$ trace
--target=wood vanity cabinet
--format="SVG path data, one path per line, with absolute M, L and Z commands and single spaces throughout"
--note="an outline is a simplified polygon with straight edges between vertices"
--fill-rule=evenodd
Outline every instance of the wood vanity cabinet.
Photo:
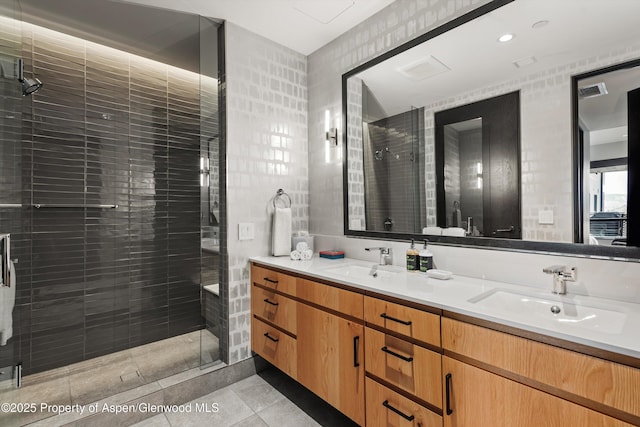
M 478 426 L 507 427 L 551 426 L 566 427 L 630 426 L 640 425 L 640 370 L 635 368 L 518 336 L 453 319 L 442 317 L 443 363 L 444 427 Z
M 297 312 L 298 334 L 298 381 L 303 385 L 356 422 L 361 425 L 365 425 L 364 396 L 364 378 L 363 343 L 364 339 L 363 312 L 363 298 L 361 294 L 305 279 L 298 278 L 298 296 L 300 300 Z
M 363 295 L 336 287 L 293 276 L 253 264 L 251 270 L 252 292 L 251 296 L 252 312 L 252 350 L 283 371 L 360 425 L 365 425 Z
M 297 328 L 296 313 L 298 303 L 291 297 L 296 295 L 296 277 L 268 269 L 252 264 L 251 271 L 251 304 L 252 308 L 251 323 L 251 347 L 255 352 L 293 378 L 297 379 L 297 343 L 296 338 Z
M 305 304 L 300 304 L 298 312 L 299 325 L 298 344 L 298 381 L 310 390 L 359 424 L 364 426 L 364 381 L 363 348 L 363 325 Z
M 367 379 L 366 384 L 366 398 L 367 426 L 414 426 L 429 427 L 442 426 L 442 396 L 440 338 L 440 315 L 378 298 L 365 295 L 365 362 Z
M 599 427 L 640 426 L 640 363 L 634 359 L 459 314 L 439 310 L 366 291 L 361 292 L 335 284 L 319 282 L 259 265 L 251 264 L 252 350 L 312 391 L 360 425 L 371 427 L 411 426 L 418 427 Z

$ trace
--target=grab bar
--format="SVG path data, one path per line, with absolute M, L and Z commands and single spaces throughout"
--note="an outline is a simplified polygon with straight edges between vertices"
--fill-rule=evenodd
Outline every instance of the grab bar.
M 10 287 L 11 280 L 10 271 L 11 262 L 10 253 L 10 234 L 0 234 L 0 255 L 1 259 L 0 268 L 0 287 Z
M 33 207 L 37 209 L 44 208 L 86 208 L 109 209 L 116 209 L 120 206 L 116 204 L 111 205 L 103 204 L 68 204 L 70 205 L 62 204 L 33 204 Z
M 2 204 L 0 202 L 0 208 L 21 208 L 22 206 L 22 204 L 10 204 L 12 203 Z

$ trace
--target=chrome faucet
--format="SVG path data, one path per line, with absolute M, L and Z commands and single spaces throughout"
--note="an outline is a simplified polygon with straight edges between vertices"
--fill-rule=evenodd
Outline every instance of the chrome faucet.
M 576 281 L 577 274 L 576 267 L 572 267 L 568 271 L 566 266 L 562 265 L 554 265 L 544 268 L 543 267 L 543 272 L 549 274 L 553 274 L 553 287 L 552 291 L 554 294 L 558 294 L 562 295 L 566 294 L 566 281 Z
M 390 247 L 368 247 L 370 248 L 365 248 L 366 251 L 377 250 L 381 251 L 380 252 L 380 258 L 379 265 L 391 265 L 392 263 L 392 252 Z

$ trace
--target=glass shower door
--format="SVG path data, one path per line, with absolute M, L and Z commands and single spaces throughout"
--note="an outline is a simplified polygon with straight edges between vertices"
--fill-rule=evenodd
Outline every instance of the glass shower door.
M 200 21 L 200 168 L 201 205 L 200 214 L 201 238 L 201 309 L 204 327 L 200 332 L 200 366 L 204 368 L 220 362 L 223 357 L 225 341 L 223 323 L 223 308 L 224 288 L 221 289 L 221 267 L 223 260 L 222 255 L 225 245 L 221 238 L 221 232 L 223 225 L 221 217 L 221 190 L 220 161 L 221 157 L 220 134 L 220 67 L 223 66 L 219 49 L 219 40 L 222 29 L 219 24 L 201 16 Z
M 23 100 L 18 79 L 19 72 L 18 61 L 22 52 L 20 11 L 17 1 L 3 0 L 0 3 L 0 252 L 2 256 L 0 286 L 0 390 L 19 386 L 21 341 L 18 321 L 20 305 L 25 296 L 20 292 L 21 260 L 28 267 L 28 260 L 25 255 L 26 243 L 23 238 L 25 222 L 23 217 L 22 202 L 23 193 L 22 182 L 22 169 L 21 124 Z

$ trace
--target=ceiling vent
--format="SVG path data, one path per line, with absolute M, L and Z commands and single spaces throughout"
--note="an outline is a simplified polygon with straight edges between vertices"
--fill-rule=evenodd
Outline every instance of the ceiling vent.
M 606 86 L 604 82 L 599 83 L 587 86 L 583 86 L 578 88 L 578 94 L 581 99 L 585 99 L 605 95 L 608 93 Z
M 322 24 L 329 24 L 349 9 L 355 4 L 355 0 L 333 0 L 315 1 L 317 2 L 300 0 L 293 4 L 294 9 L 312 19 Z
M 411 80 L 418 81 L 437 75 L 450 70 L 450 69 L 436 58 L 430 55 L 428 57 L 408 64 L 398 68 L 397 71 Z

